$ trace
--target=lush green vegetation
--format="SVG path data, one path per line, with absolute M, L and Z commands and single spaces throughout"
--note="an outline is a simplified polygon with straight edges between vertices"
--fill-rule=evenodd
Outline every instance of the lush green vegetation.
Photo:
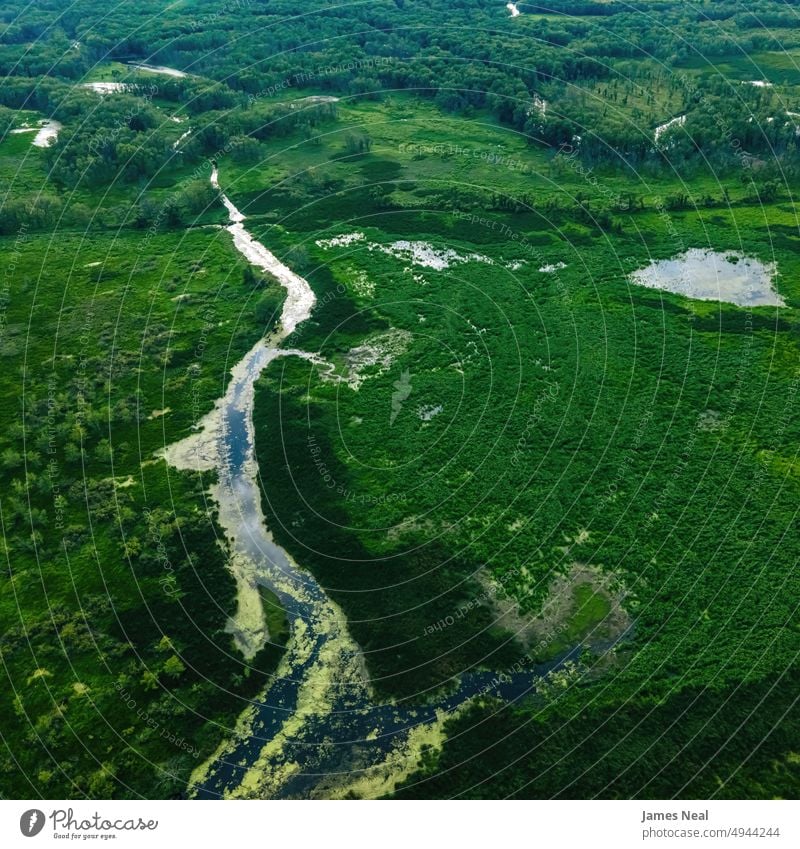
M 399 798 L 637 798 L 668 799 L 676 796 L 689 799 L 796 798 L 800 789 L 800 770 L 795 748 L 797 673 L 796 667 L 772 680 L 746 681 L 729 690 L 710 686 L 678 689 L 663 700 L 625 698 L 615 689 L 612 700 L 580 688 L 544 703 L 511 711 L 495 703 L 473 710 L 449 725 L 450 738 L 439 759 L 432 757 L 398 794 Z
M 724 627 L 735 607 L 740 625 L 749 614 L 754 627 L 764 613 L 758 592 L 748 615 L 738 595 L 723 591 L 729 581 L 763 580 L 770 599 L 788 578 L 786 571 L 762 572 L 791 516 L 791 499 L 779 499 L 760 471 L 764 455 L 793 457 L 798 433 L 786 409 L 794 382 L 791 309 L 779 321 L 771 309 L 744 310 L 631 289 L 623 275 L 652 256 L 673 255 L 677 228 L 682 245 L 736 246 L 755 256 L 779 257 L 781 292 L 796 304 L 793 243 L 779 249 L 777 236 L 794 211 L 746 203 L 706 213 L 701 208 L 669 217 L 647 208 L 617 214 L 607 229 L 567 223 L 569 239 L 537 213 L 491 214 L 480 223 L 434 206 L 449 206 L 449 187 L 418 181 L 410 190 L 429 207 L 424 215 L 406 212 L 400 172 L 395 191 L 370 210 L 368 192 L 356 186 L 334 198 L 343 231 L 363 231 L 366 239 L 340 250 L 315 247 L 316 221 L 326 221 L 327 198 L 286 219 L 314 258 L 308 277 L 328 306 L 298 332 L 297 344 L 332 357 L 347 374 L 347 353 L 358 341 L 383 339 L 387 328 L 406 331 L 409 341 L 388 367 L 377 366 L 356 392 L 331 382 L 308 363 L 280 363 L 272 369 L 259 397 L 260 456 L 264 469 L 290 461 L 285 483 L 279 470 L 267 477 L 269 508 L 304 562 L 322 552 L 343 556 L 342 525 L 359 541 L 352 558 L 397 558 L 397 552 L 417 548 L 420 529 L 469 563 L 511 572 L 514 589 L 533 610 L 552 571 L 575 559 L 625 569 L 630 586 L 644 583 L 659 589 L 638 614 L 639 633 L 669 641 L 667 610 L 681 597 L 683 613 L 699 623 L 687 640 L 684 620 L 673 623 L 688 658 L 704 657 L 714 669 L 726 638 L 738 646 L 739 634 Z M 477 249 L 495 263 L 467 262 L 449 270 L 402 272 L 406 262 L 367 247 L 418 238 L 468 254 Z M 408 370 L 413 388 L 406 409 L 390 424 L 393 383 Z M 789 600 L 774 622 L 786 652 L 771 658 L 779 667 L 793 656 L 794 633 L 779 630 L 792 614 Z M 705 592 L 695 592 L 689 565 L 703 551 Z M 357 166 L 390 168 L 375 137 L 371 155 Z M 793 539 L 783 538 L 779 558 L 796 556 Z M 322 486 L 319 453 L 337 487 Z M 361 270 L 375 288 L 371 295 L 358 294 Z M 443 412 L 426 422 L 418 408 L 440 405 Z M 555 275 L 537 269 L 562 260 L 568 265 Z M 706 618 L 710 600 L 732 609 Z M 698 511 L 685 516 L 687 485 Z M 659 656 L 666 647 L 645 639 L 648 653 Z M 515 273 L 501 267 L 506 260 L 527 262 Z M 739 531 L 727 534 L 733 516 Z M 773 422 L 786 422 L 776 435 Z
M 4 793 L 52 796 L 181 795 L 192 769 L 213 750 L 247 700 L 262 688 L 280 653 L 271 645 L 246 664 L 224 629 L 236 602 L 205 491 L 209 481 L 171 471 L 152 454 L 186 430 L 210 404 L 226 381 L 227 363 L 245 351 L 258 328 L 253 309 L 260 292 L 246 283 L 231 246 L 214 232 L 196 230 L 182 235 L 153 235 L 145 244 L 135 232 L 109 236 L 59 231 L 57 246 L 49 237 L 21 235 L 3 240 L 5 294 L 2 332 L 2 510 L 4 570 L 0 608 L 4 629 L 0 647 L 7 684 L 0 700 L 0 723 L 6 749 L 0 779 Z
M 366 342 L 381 347 L 390 329 L 407 333 L 405 347 L 368 369 L 356 392 L 300 360 L 275 363 L 262 381 L 257 399 L 259 461 L 266 474 L 265 510 L 279 538 L 343 606 L 379 686 L 401 696 L 444 684 L 453 671 L 477 665 L 508 669 L 520 653 L 497 628 L 475 571 L 484 568 L 532 614 L 546 597 L 550 577 L 577 561 L 599 565 L 622 581 L 635 624 L 632 636 L 609 658 L 584 658 L 579 687 L 564 711 L 581 704 L 626 705 L 619 733 L 652 704 L 666 703 L 657 723 L 711 684 L 719 695 L 700 702 L 712 714 L 745 679 L 758 700 L 770 681 L 794 667 L 798 635 L 794 606 L 797 539 L 790 532 L 798 481 L 793 472 L 798 434 L 793 418 L 796 284 L 795 211 L 783 189 L 765 203 L 763 181 L 729 179 L 685 183 L 658 177 L 627 188 L 637 201 L 620 204 L 623 182 L 611 171 L 590 184 L 566 161 L 548 163 L 563 185 L 525 210 L 528 179 L 545 181 L 545 165 L 530 177 L 456 155 L 420 154 L 404 146 L 406 104 L 401 100 L 354 108 L 371 137 L 371 151 L 354 162 L 357 175 L 348 179 L 335 153 L 344 146 L 335 132 L 316 145 L 318 183 L 342 174 L 335 199 L 323 193 L 306 208 L 282 207 L 282 190 L 260 189 L 258 169 L 226 172 L 257 210 L 284 209 L 282 223 L 306 249 L 308 276 L 324 306 L 293 340 L 334 360 L 342 377 L 352 374 L 352 348 Z M 649 259 L 704 245 L 777 261 L 786 310 L 735 308 L 630 287 L 624 275 Z M 792 713 L 769 744 L 780 770 L 759 763 L 738 773 L 725 795 L 790 793 Z M 612 787 L 616 759 L 573 793 L 669 795 L 710 792 L 711 783 L 679 784 L 673 770 L 650 786 L 633 767 Z M 488 781 L 498 761 L 476 767 L 486 795 L 558 793 L 562 775 L 529 787 L 530 762 L 516 763 L 498 742 L 496 758 L 509 760 L 508 776 Z M 474 740 L 459 732 L 482 722 L 491 708 L 455 723 L 445 756 L 426 765 L 430 776 L 494 742 L 510 711 Z M 381 252 L 400 239 L 489 257 L 436 271 Z M 537 659 L 557 654 L 580 641 L 603 616 L 604 600 L 586 589 L 573 618 L 564 624 Z M 740 756 L 790 703 L 743 727 L 719 769 L 734 773 Z M 437 144 L 457 145 L 462 124 L 416 105 L 422 126 L 435 128 Z M 471 792 L 472 772 L 423 783 L 419 794 Z M 552 707 L 542 720 L 550 747 L 566 758 L 575 740 L 549 736 L 570 715 Z M 624 765 L 640 756 L 658 727 L 650 723 L 619 752 Z M 316 246 L 317 239 L 356 231 L 365 236 L 341 248 Z M 392 398 L 405 372 L 412 388 L 393 421 Z M 724 713 L 715 735 L 733 732 L 741 714 Z M 716 736 L 697 747 L 697 758 L 713 753 Z M 365 175 L 378 176 L 381 192 L 362 186 Z M 663 200 L 690 191 L 666 214 Z M 486 126 L 481 132 L 510 144 L 499 129 Z M 537 269 L 566 262 L 554 275 Z M 598 756 L 588 742 L 583 757 Z M 420 411 L 440 407 L 428 420 Z M 527 723 L 525 710 L 511 722 Z
M 270 641 L 279 645 L 284 645 L 289 635 L 289 628 L 286 614 L 281 606 L 279 598 L 265 586 L 260 586 L 259 591 L 262 601 L 264 612 L 269 634 Z
M 273 362 L 256 388 L 256 434 L 265 512 L 276 537 L 344 609 L 378 693 L 403 699 L 428 698 L 473 667 L 498 670 L 557 657 L 579 643 L 590 646 L 574 668 L 513 707 L 481 699 L 448 726 L 449 743 L 427 756 L 400 796 L 796 796 L 798 534 L 797 318 L 800 305 L 798 1 L 727 2 L 551 0 L 512 19 L 500 0 L 321 2 L 300 16 L 290 0 L 198 0 L 166 7 L 151 0 L 100 9 L 84 0 L 11 1 L 1 9 L 0 52 L 0 514 L 6 568 L 0 583 L 0 657 L 6 678 L 0 701 L 0 793 L 5 796 L 177 796 L 273 672 L 290 629 L 276 595 L 260 588 L 271 643 L 246 662 L 226 629 L 236 599 L 205 476 L 175 472 L 156 451 L 188 433 L 224 390 L 230 368 L 274 322 L 283 291 L 245 264 L 220 225 L 226 214 L 209 184 L 210 160 L 254 235 L 312 283 L 319 305 L 289 342 L 333 362 L 334 373 L 296 357 Z M 739 252 L 776 265 L 783 310 L 701 302 L 630 285 L 629 271 L 693 247 Z M 614 586 L 564 583 L 567 604 L 547 618 L 555 577 L 567 581 L 578 563 Z M 21 130 L 49 117 L 64 124 L 54 145 L 41 149 Z M 633 627 L 608 652 L 616 599 Z M 425 242 L 449 268 L 412 260 L 407 243 Z M 185 78 L 133 70 L 142 61 L 184 69 Z M 100 96 L 83 83 L 122 82 L 127 89 Z M 364 236 L 339 246 L 324 241 L 355 232 Z M 520 623 L 538 621 L 534 639 Z

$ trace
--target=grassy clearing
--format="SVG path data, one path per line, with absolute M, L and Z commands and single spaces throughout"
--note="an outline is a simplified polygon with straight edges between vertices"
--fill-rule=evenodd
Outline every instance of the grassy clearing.
M 682 63 L 681 67 L 706 75 L 720 74 L 729 79 L 736 80 L 765 80 L 777 86 L 787 86 L 792 87 L 800 85 L 800 48 L 795 45 L 787 45 L 787 49 L 770 51 L 756 52 L 749 54 L 739 53 L 711 59 L 696 59 Z
M 549 650 L 553 656 L 557 656 L 590 637 L 599 642 L 601 637 L 597 630 L 610 614 L 612 609 L 611 601 L 588 583 L 575 586 L 572 591 L 573 618 L 567 623 L 562 636 L 555 641 Z

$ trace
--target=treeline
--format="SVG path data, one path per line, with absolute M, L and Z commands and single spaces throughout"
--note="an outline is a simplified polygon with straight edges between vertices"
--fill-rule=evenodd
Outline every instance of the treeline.
M 177 104 L 191 117 L 227 111 L 300 88 L 360 95 L 394 89 L 413 90 L 433 97 L 441 108 L 456 112 L 489 109 L 499 120 L 527 134 L 533 143 L 557 147 L 580 140 L 580 156 L 587 162 L 649 164 L 669 168 L 662 151 L 655 151 L 651 132 L 659 111 L 653 98 L 639 111 L 609 97 L 606 105 L 582 92 L 601 82 L 641 76 L 642 85 L 652 85 L 653 60 L 678 68 L 684 60 L 763 49 L 770 35 L 752 27 L 738 4 L 705 3 L 693 8 L 677 2 L 626 4 L 556 2 L 545 17 L 534 17 L 536 6 L 524 6 L 519 19 L 510 19 L 506 11 L 488 0 L 463 0 L 448 7 L 446 19 L 438 2 L 422 0 L 410 4 L 397 0 L 345 7 L 323 6 L 312 15 L 296 16 L 290 0 L 275 0 L 267 5 L 243 0 L 220 4 L 201 2 L 166 11 L 153 0 L 100 17 L 87 0 L 69 6 L 64 0 L 50 0 L 43 9 L 26 10 L 9 22 L 0 56 L 0 69 L 12 76 L 0 103 L 15 108 L 36 108 L 53 115 L 53 77 L 74 81 L 101 60 L 152 61 L 184 69 L 199 76 L 157 78 L 158 98 Z M 681 161 L 712 156 L 716 167 L 736 166 L 736 152 L 727 149 L 725 135 L 735 136 L 750 154 L 794 159 L 798 151 L 792 125 L 775 115 L 767 90 L 732 91 L 730 84 L 685 79 L 678 70 L 674 84 L 660 80 L 678 94 L 692 116 L 684 129 L 692 141 L 674 148 Z M 169 147 L 155 141 L 125 166 L 127 180 L 149 175 L 151 159 L 163 159 Z M 794 16 L 786 4 L 763 0 L 746 14 Z M 16 77 L 45 75 L 26 97 L 19 97 Z M 544 91 L 550 105 L 545 115 L 531 109 L 532 99 Z M 219 128 L 211 135 L 200 155 L 219 145 Z M 43 32 L 46 17 L 59 20 L 60 28 Z M 93 105 L 81 98 L 72 107 L 83 113 Z M 42 38 L 31 45 L 25 38 L 41 30 Z M 100 162 L 97 177 L 109 172 L 108 163 Z M 68 114 L 70 106 L 59 103 L 58 114 Z
M 335 102 L 308 103 L 299 108 L 265 103 L 214 84 L 210 90 L 218 109 L 193 113 L 208 87 L 180 80 L 156 91 L 162 101 L 166 92 L 174 99 L 177 111 L 189 110 L 190 116 L 175 124 L 165 111 L 154 104 L 154 84 L 133 83 L 131 89 L 103 96 L 50 79 L 11 78 L 0 93 L 0 124 L 4 136 L 17 123 L 15 110 L 32 109 L 63 122 L 57 141 L 45 150 L 50 187 L 58 190 L 130 184 L 141 186 L 142 194 L 132 217 L 129 203 L 105 206 L 101 215 L 73 193 L 36 190 L 27 196 L 17 189 L 0 206 L 0 234 L 14 234 L 23 224 L 33 231 L 56 226 L 116 226 L 133 223 L 147 227 L 185 226 L 215 205 L 216 194 L 209 184 L 207 171 L 199 167 L 209 159 L 225 154 L 244 162 L 260 160 L 260 143 L 301 129 L 307 133 L 336 115 Z M 176 169 L 185 175 L 166 197 L 151 190 L 165 174 L 172 183 Z M 188 126 L 192 134 L 181 139 Z M 221 89 L 226 97 L 216 96 Z

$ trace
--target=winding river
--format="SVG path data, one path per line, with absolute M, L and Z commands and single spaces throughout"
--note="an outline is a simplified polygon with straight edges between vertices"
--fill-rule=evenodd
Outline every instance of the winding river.
M 528 694 L 539 676 L 558 663 L 507 674 L 474 671 L 464 676 L 451 694 L 432 704 L 403 706 L 376 700 L 366 674 L 361 651 L 350 635 L 344 615 L 309 573 L 301 569 L 273 538 L 262 513 L 252 420 L 255 382 L 270 362 L 281 357 L 303 357 L 323 367 L 329 366 L 318 355 L 282 346 L 286 339 L 311 313 L 316 299 L 308 283 L 282 263 L 244 228 L 245 217 L 224 193 L 220 194 L 229 216 L 228 230 L 238 251 L 255 266 L 275 276 L 288 292 L 276 332 L 258 341 L 233 371 L 226 393 L 203 420 L 197 433 L 165 449 L 166 460 L 178 469 L 216 470 L 217 482 L 210 493 L 219 508 L 219 523 L 228 538 L 230 566 L 237 583 L 238 609 L 228 626 L 245 657 L 251 658 L 268 637 L 257 587 L 264 584 L 278 596 L 290 622 L 290 637 L 278 669 L 263 695 L 240 716 L 234 735 L 192 775 L 189 794 L 201 798 L 299 798 L 353 795 L 372 797 L 387 793 L 415 769 L 423 746 L 442 744 L 444 720 L 477 693 L 490 691 L 510 701 Z M 211 184 L 219 190 L 217 167 L 213 167 Z

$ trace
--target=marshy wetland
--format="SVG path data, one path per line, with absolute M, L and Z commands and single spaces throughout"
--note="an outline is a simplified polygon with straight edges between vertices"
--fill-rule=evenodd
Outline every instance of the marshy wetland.
M 658 21 L 612 3 L 539 12 L 525 4 L 467 2 L 443 15 L 440 4 L 374 4 L 297 15 L 284 0 L 246 10 L 162 7 L 147 1 L 105 18 L 79 2 L 90 31 L 65 16 L 62 31 L 8 28 L 0 54 L 7 76 L 0 106 L 0 344 L 2 539 L 7 567 L 0 587 L 1 655 L 8 684 L 0 698 L 0 723 L 11 755 L 0 760 L 0 790 L 8 797 L 132 798 L 775 797 L 797 792 L 797 507 L 800 431 L 796 415 L 800 244 L 797 208 L 800 40 L 780 4 L 764 0 L 785 43 L 752 37 L 759 24 L 741 10 L 698 21 L 683 4 L 660 3 Z

